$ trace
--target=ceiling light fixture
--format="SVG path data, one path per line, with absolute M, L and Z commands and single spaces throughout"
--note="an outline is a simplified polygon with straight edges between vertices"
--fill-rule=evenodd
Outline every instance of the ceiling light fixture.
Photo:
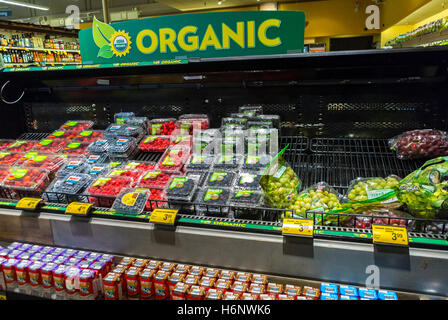
M 221 5 L 222 3 L 222 1 L 218 1 L 218 5 Z
M 47 11 L 51 8 L 48 7 L 42 6 L 36 4 L 32 4 L 24 2 L 9 0 L 0 0 L 0 3 L 3 3 L 11 5 L 25 7 L 40 10 Z

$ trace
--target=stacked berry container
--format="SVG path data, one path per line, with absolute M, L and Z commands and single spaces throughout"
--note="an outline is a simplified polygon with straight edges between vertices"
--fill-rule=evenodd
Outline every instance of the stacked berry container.
M 176 119 L 174 118 L 157 118 L 159 119 L 154 119 L 150 121 L 148 130 L 150 135 L 171 135 L 175 128 L 175 123 Z
M 93 181 L 87 189 L 85 193 L 89 196 L 89 202 L 93 203 L 95 206 L 104 207 L 111 207 L 117 195 L 125 188 L 130 187 L 134 182 L 132 178 L 124 176 L 118 176 L 114 177 L 106 176 L 102 176 Z
M 153 135 L 149 136 L 146 136 L 142 141 L 139 146 L 139 149 L 145 152 L 163 152 L 170 146 L 170 142 L 171 142 L 170 136 L 158 135 Z

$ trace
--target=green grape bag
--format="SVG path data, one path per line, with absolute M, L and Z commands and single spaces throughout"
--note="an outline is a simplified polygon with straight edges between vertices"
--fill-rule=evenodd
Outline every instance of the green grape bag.
M 260 185 L 263 191 L 266 204 L 271 207 L 274 208 L 286 209 L 290 207 L 292 199 L 296 196 L 301 187 L 302 183 L 290 165 L 281 157 L 288 147 L 288 145 L 283 149 L 269 162 L 264 171 L 260 180 Z
M 448 213 L 448 157 L 440 157 L 427 161 L 423 166 L 406 177 L 398 184 L 397 197 L 399 201 L 407 206 L 410 213 L 416 217 L 425 219 L 442 218 L 446 217 Z

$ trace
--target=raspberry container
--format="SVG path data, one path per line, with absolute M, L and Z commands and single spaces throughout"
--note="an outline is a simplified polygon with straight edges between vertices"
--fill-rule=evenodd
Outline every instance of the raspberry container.
M 138 215 L 142 213 L 145 208 L 150 193 L 149 190 L 141 189 L 129 188 L 122 190 L 118 196 L 115 200 L 112 206 L 112 209 L 119 213 L 133 215 Z
M 150 161 L 129 161 L 128 163 L 120 165 L 119 167 L 120 169 L 129 170 L 133 170 L 131 169 L 147 172 L 145 171 L 153 170 L 156 168 L 157 164 L 156 162 Z
M 70 120 L 63 124 L 60 128 L 60 130 L 72 132 L 75 131 L 83 131 L 88 129 L 92 127 L 94 123 L 92 121 L 78 120 Z
M 110 143 L 107 139 L 98 139 L 95 141 L 91 142 L 87 148 L 89 152 L 93 153 L 97 153 L 97 154 L 109 151 Z
M 121 112 L 119 113 L 115 113 L 114 116 L 114 122 L 120 124 L 124 124 L 128 122 L 131 118 L 135 117 L 135 113 L 133 112 Z
M 153 188 L 164 189 L 169 183 L 172 176 L 172 174 L 163 172 L 160 170 L 151 170 L 144 173 L 138 182 L 138 186 L 140 187 L 147 188 Z M 177 174 L 180 175 L 180 173 Z
M 215 158 L 213 155 L 201 154 L 197 154 L 193 153 L 189 158 L 185 165 L 185 169 L 188 170 L 204 171 L 209 170 L 212 166 Z
M 183 176 L 174 176 L 170 181 L 168 188 L 166 190 L 168 200 L 179 201 L 184 201 L 191 202 L 196 190 L 197 186 L 196 181 L 190 178 Z
M 107 176 L 112 177 L 119 177 L 117 176 L 129 177 L 133 179 L 133 181 L 132 186 L 136 185 L 138 181 L 142 176 L 144 173 L 144 171 L 137 170 L 133 169 L 123 169 L 115 168 L 108 172 Z
M 15 142 L 11 144 L 6 148 L 5 147 L 4 151 L 11 152 L 20 152 L 24 153 L 28 152 L 39 143 L 37 141 L 25 140 L 16 140 Z
M 166 191 L 162 189 L 151 188 L 150 190 L 149 188 L 150 194 L 148 200 L 146 204 L 145 211 L 151 211 L 155 209 L 156 208 L 166 208 L 168 207 Z
M 202 131 L 203 130 L 209 129 L 209 119 L 207 115 L 205 114 L 186 114 L 179 116 L 179 120 L 193 120 L 195 124 L 195 128 L 197 123 L 199 124 L 198 129 L 199 127 Z
M 57 171 L 67 162 L 66 158 L 56 154 L 52 155 L 48 154 L 39 154 L 25 161 L 22 166 L 26 168 L 40 168 L 47 169 L 50 173 L 50 177 L 54 176 Z
M 237 171 L 237 170 L 242 164 L 243 160 L 243 156 L 239 155 L 227 155 L 219 154 L 215 159 L 213 168 L 216 169 L 228 170 L 233 171 Z
M 124 188 L 131 187 L 134 181 L 129 177 L 119 176 L 117 177 L 100 177 L 93 181 L 86 191 L 85 194 L 89 196 L 89 202 L 90 202 L 97 206 L 101 206 L 108 207 L 112 206 L 115 198 Z
M 61 177 L 72 174 L 77 174 L 84 173 L 88 170 L 89 166 L 89 165 L 85 159 L 81 159 L 83 160 L 74 160 L 68 161 L 63 165 L 61 167 L 57 172 L 56 175 L 57 177 Z
M 174 147 L 178 146 L 182 146 L 190 148 L 192 147 L 192 136 L 190 135 L 171 135 L 170 138 L 170 146 L 174 146 Z
M 39 168 L 28 168 L 18 167 L 13 170 L 12 169 L 10 173 L 0 184 L 4 188 L 12 190 L 17 192 L 19 196 L 34 196 L 38 195 L 46 189 L 50 183 L 49 172 L 48 170 Z
M 231 172 L 221 171 L 217 171 L 216 170 L 209 172 L 209 173 L 205 182 L 205 186 L 209 187 L 228 188 L 232 187 L 236 174 Z
M 175 118 L 157 118 L 159 119 L 154 119 L 150 121 L 148 131 L 150 135 L 171 135 L 175 128 L 175 124 L 176 120 Z
M 165 172 L 175 173 L 183 169 L 184 164 L 187 160 L 190 154 L 190 148 L 182 147 L 169 147 L 163 155 L 159 163 L 158 168 L 159 169 Z
M 48 136 L 48 139 L 62 139 L 68 141 L 73 139 L 82 131 L 69 131 L 61 130 L 57 130 L 53 132 Z
M 127 137 L 125 138 L 119 138 L 112 140 L 109 148 L 108 151 L 109 156 L 113 159 L 120 159 L 127 158 L 131 155 L 132 155 L 135 150 L 137 144 L 135 138 L 131 137 Z
M 209 122 L 208 118 L 199 118 L 195 119 L 179 119 L 175 124 L 175 129 L 173 133 L 173 134 L 178 135 L 193 135 L 195 131 L 200 130 L 205 130 L 209 128 Z
M 37 144 L 33 147 L 32 151 L 48 153 L 56 153 L 62 150 L 65 146 L 67 143 L 67 141 L 63 139 L 53 139 L 47 138 L 49 139 L 44 139 L 42 140 Z
M 24 153 L 12 152 L 5 152 L 5 151 L 0 153 L 0 165 L 5 165 L 9 166 L 17 163 L 24 155 Z
M 243 170 L 252 170 L 259 171 L 265 169 L 269 163 L 272 159 L 272 157 L 268 155 L 255 156 L 251 155 L 246 155 L 243 162 L 242 167 Z
M 155 135 L 151 135 L 153 136 L 148 136 L 143 139 L 139 146 L 139 149 L 145 152 L 164 152 L 170 145 L 171 140 L 169 136 Z
M 199 213 L 203 215 L 216 216 L 226 216 L 229 211 L 228 205 L 231 191 L 231 189 L 227 188 L 219 188 L 207 187 L 200 191 L 197 200 L 197 202 L 201 204 L 198 208 Z
M 243 171 L 239 172 L 238 176 L 235 180 L 234 188 L 247 188 L 260 190 L 262 188 L 261 187 L 259 183 L 260 180 L 262 175 L 260 171 L 255 171 L 250 170 L 246 171 Z
M 76 141 L 84 143 L 91 143 L 99 139 L 103 138 L 103 131 L 95 130 L 84 130 L 86 131 L 81 131 L 74 139 L 74 141 Z
M 15 140 L 9 139 L 0 139 L 0 150 L 2 150 L 6 148 L 15 142 Z
M 87 157 L 87 163 L 90 165 L 94 165 L 104 163 L 108 160 L 108 156 L 106 153 L 103 153 L 99 154 L 92 154 Z
M 88 144 L 87 144 L 79 142 L 71 142 L 67 145 L 66 145 L 62 151 L 62 153 L 69 155 L 84 155 L 89 153 L 88 149 L 86 148 L 90 145 Z

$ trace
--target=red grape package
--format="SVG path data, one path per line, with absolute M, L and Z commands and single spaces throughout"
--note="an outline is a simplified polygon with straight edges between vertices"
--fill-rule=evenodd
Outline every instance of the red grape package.
M 150 136 L 148 136 L 144 138 L 140 144 L 139 149 L 145 152 L 163 152 L 169 147 L 170 143 L 170 136 L 154 135 Z
M 405 160 L 428 158 L 434 158 L 448 155 L 448 137 L 446 132 L 430 129 L 426 129 L 422 130 L 418 130 L 408 131 L 396 137 L 392 138 L 389 142 L 390 148 L 397 153 L 398 158 Z
M 16 167 L 15 169 L 10 171 L 10 172 L 3 182 L 1 183 L 2 187 L 16 190 L 25 191 L 33 191 L 40 192 L 45 190 L 48 186 L 50 182 L 49 175 L 49 171 L 45 169 L 41 168 L 30 168 Z
M 67 144 L 67 140 L 61 139 L 54 139 L 49 138 L 41 140 L 37 145 L 33 147 L 33 149 L 31 150 L 38 152 L 56 153 L 62 150 L 65 145 Z
M 15 142 L 10 145 L 5 149 L 3 150 L 10 152 L 27 152 L 31 150 L 32 148 L 36 146 L 38 142 L 37 141 L 25 140 L 16 140 Z
M 83 143 L 91 143 L 99 139 L 103 138 L 103 131 L 95 130 L 83 130 L 85 131 L 81 131 L 74 139 L 75 141 Z
M 60 130 L 72 132 L 73 131 L 78 131 L 78 132 L 86 130 L 92 127 L 93 126 L 93 122 L 91 121 L 73 120 L 69 120 L 71 121 L 68 121 L 60 127 Z

